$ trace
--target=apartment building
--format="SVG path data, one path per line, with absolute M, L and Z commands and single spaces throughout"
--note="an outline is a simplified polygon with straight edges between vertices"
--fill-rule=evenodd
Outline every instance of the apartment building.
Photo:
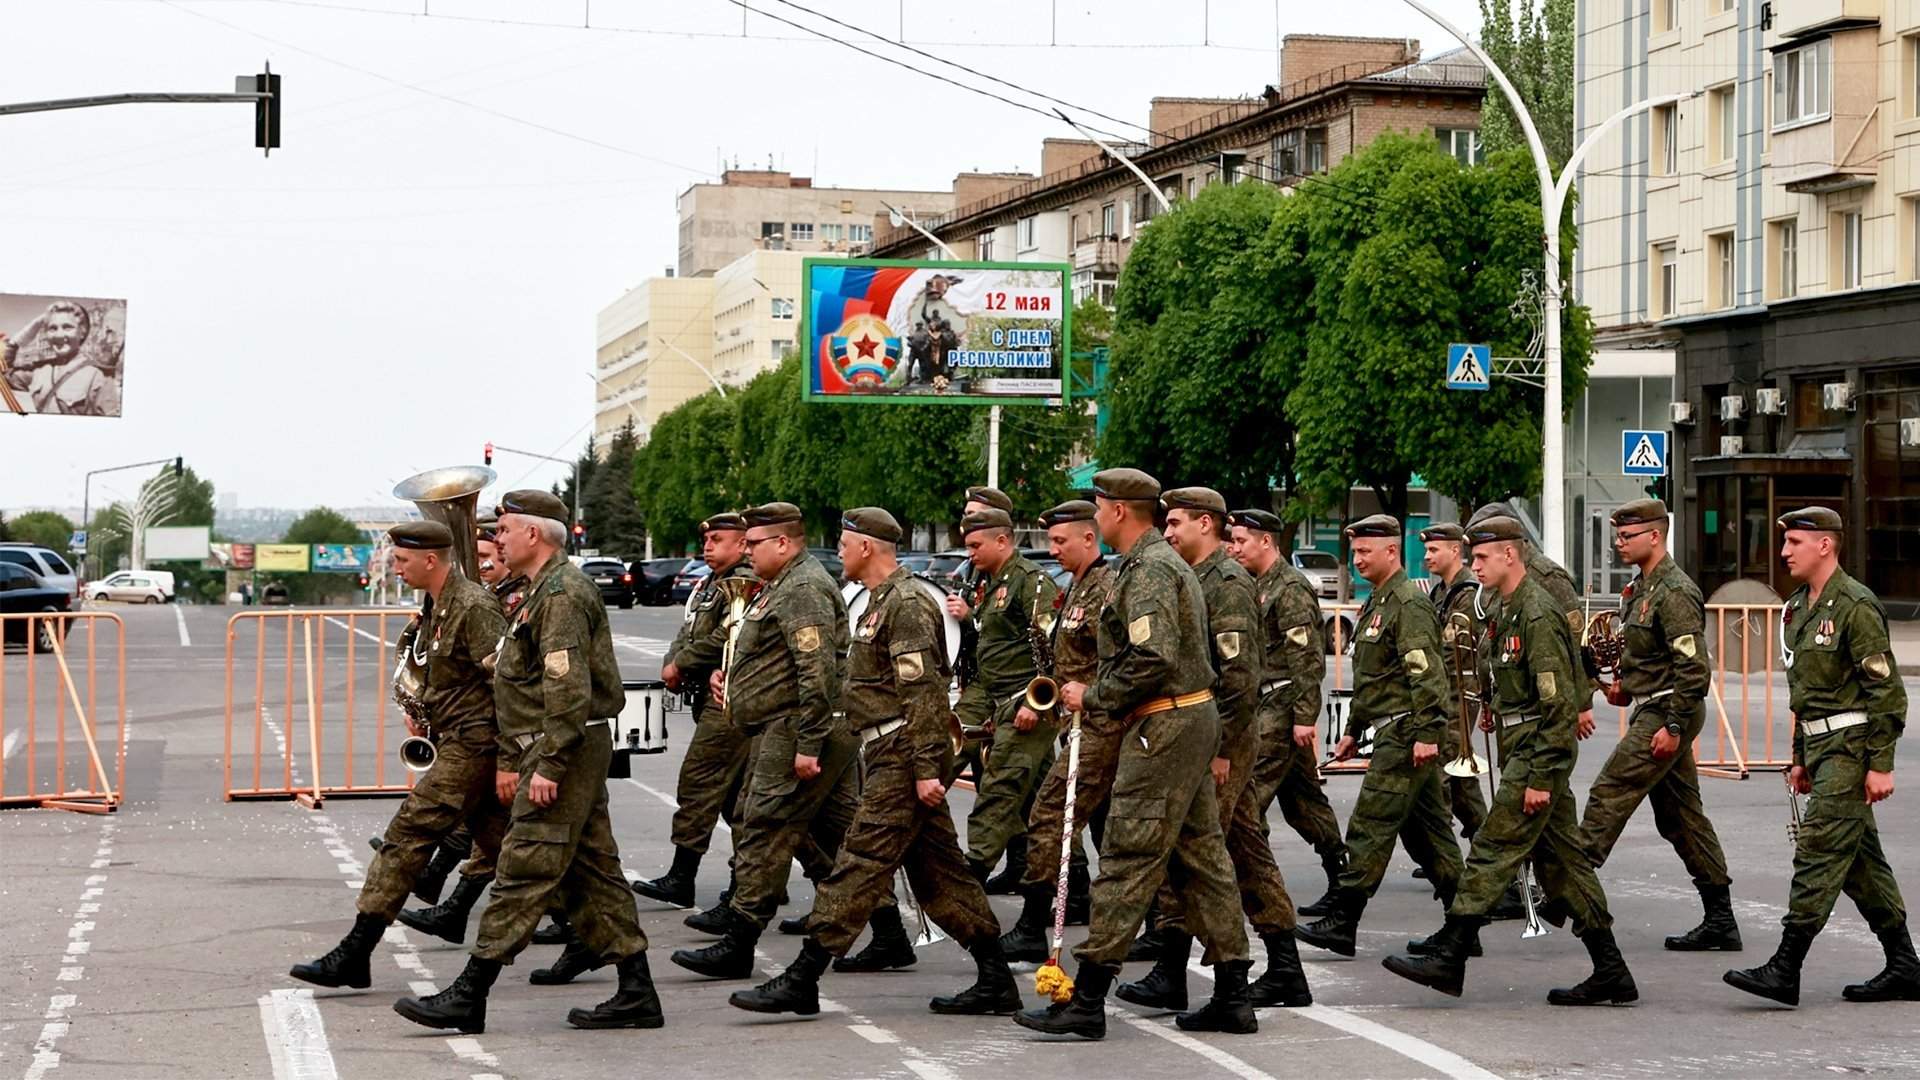
M 871 245 L 875 220 L 889 215 L 888 205 L 916 218 L 942 214 L 953 207 L 953 191 L 932 191 L 815 187 L 811 179 L 776 170 L 726 170 L 719 184 L 694 184 L 678 197 L 679 241 L 677 277 L 709 277 L 745 254 L 758 250 L 783 250 L 822 254 L 863 255 Z

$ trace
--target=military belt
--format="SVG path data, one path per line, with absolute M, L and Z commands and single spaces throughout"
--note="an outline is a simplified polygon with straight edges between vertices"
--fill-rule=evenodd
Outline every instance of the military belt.
M 1521 715 L 1503 716 L 1499 717 L 1499 724 L 1504 729 L 1538 721 L 1542 718 L 1541 714 L 1519 714 Z
M 1129 714 L 1124 723 L 1128 726 L 1151 715 L 1200 704 L 1213 699 L 1213 691 L 1209 688 L 1187 694 L 1153 699 L 1138 707 Z
M 1264 696 L 1293 685 L 1293 679 L 1278 679 L 1262 683 L 1259 688 L 1259 695 Z
M 903 716 L 875 725 L 861 729 L 857 732 L 862 748 L 876 740 L 899 730 L 907 725 L 908 721 Z
M 509 737 L 516 747 L 523 753 L 544 735 L 544 731 L 526 734 Z M 611 721 L 607 718 L 600 718 L 587 721 L 582 727 L 589 728 L 607 726 Z
M 1675 693 L 1674 688 L 1667 688 L 1646 696 L 1640 700 L 1646 702 L 1655 701 L 1671 695 Z
M 1864 711 L 1850 711 L 1817 719 L 1800 721 L 1800 731 L 1805 736 L 1822 735 L 1867 723 L 1869 719 Z

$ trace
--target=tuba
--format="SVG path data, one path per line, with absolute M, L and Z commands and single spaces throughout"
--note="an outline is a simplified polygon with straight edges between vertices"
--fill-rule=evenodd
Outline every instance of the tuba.
M 397 484 L 393 496 L 413 501 L 423 516 L 447 526 L 453 535 L 452 562 L 468 580 L 479 583 L 477 547 L 477 504 L 480 491 L 497 478 L 494 471 L 485 467 L 455 466 L 421 472 Z M 400 639 L 398 658 L 392 681 L 392 695 L 397 705 L 428 733 L 424 736 L 411 736 L 402 742 L 399 752 L 403 766 L 414 773 L 424 772 L 432 766 L 437 757 L 424 696 L 426 680 L 426 655 L 419 645 L 424 626 L 417 617 Z

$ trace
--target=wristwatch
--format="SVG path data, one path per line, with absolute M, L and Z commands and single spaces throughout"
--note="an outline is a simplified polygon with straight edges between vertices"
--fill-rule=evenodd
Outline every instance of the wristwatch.
M 1664 725 L 1667 732 L 1671 735 L 1677 738 L 1682 736 L 1683 732 L 1682 726 L 1676 721 L 1669 721 Z

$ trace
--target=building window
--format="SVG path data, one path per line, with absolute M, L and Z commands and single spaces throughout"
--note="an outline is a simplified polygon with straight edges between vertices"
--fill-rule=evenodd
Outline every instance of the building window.
M 1327 169 L 1326 140 L 1326 129 L 1321 127 L 1308 129 L 1305 142 L 1306 158 L 1306 172 L 1315 175 L 1325 173 Z
M 1185 197 L 1190 200 L 1196 195 L 1196 178 L 1187 176 L 1186 180 Z
M 1768 299 L 1790 299 L 1797 295 L 1799 242 L 1796 219 L 1784 219 L 1769 224 L 1769 244 L 1770 250 Z
M 851 224 L 847 226 L 848 233 L 847 238 L 849 242 L 863 244 L 872 243 L 872 224 Z
M 1707 241 L 1709 276 L 1707 294 L 1707 306 L 1712 309 L 1720 309 L 1732 307 L 1735 301 L 1735 250 L 1734 235 L 1731 231 L 1709 234 Z
M 1774 116 L 1773 92 L 1774 80 L 1773 72 L 1770 67 L 1763 75 L 1763 108 L 1764 112 L 1762 128 L 1762 146 L 1763 152 L 1770 150 Z
M 1795 431 L 1834 430 L 1846 428 L 1850 421 L 1850 414 L 1844 410 L 1827 408 L 1823 390 L 1825 384 L 1844 381 L 1844 376 L 1839 372 L 1799 377 L 1793 380 L 1793 405 L 1794 427 Z
M 1655 320 L 1664 319 L 1675 314 L 1677 299 L 1677 263 L 1675 243 L 1669 242 L 1653 246 L 1650 262 L 1653 268 L 1653 303 L 1650 317 Z
M 791 351 L 794 343 L 789 339 L 771 339 L 770 344 L 770 358 L 776 362 L 783 359 L 787 352 Z
M 1437 128 L 1436 134 L 1444 151 L 1453 156 L 1463 164 L 1471 166 L 1481 164 L 1483 159 L 1483 150 L 1479 131 L 1475 129 L 1451 128 Z
M 810 222 L 795 222 L 790 225 L 788 239 L 794 242 L 812 242 L 814 238 L 814 224 Z
M 1118 229 L 1115 203 L 1106 203 L 1100 209 L 1100 235 L 1107 238 L 1117 237 Z
M 1773 65 L 1773 115 L 1775 125 L 1782 127 L 1825 118 L 1831 113 L 1831 39 L 1823 39 L 1806 46 L 1775 54 Z
M 1653 171 L 1655 176 L 1673 176 L 1678 174 L 1678 123 L 1679 117 L 1677 105 L 1664 105 L 1652 110 L 1654 158 Z
M 979 235 L 976 242 L 976 249 L 977 257 L 984 262 L 993 260 L 994 234 L 990 231 Z
M 1904 247 L 1906 263 L 1904 276 L 1906 280 L 1920 280 L 1920 196 L 1909 196 L 1902 199 L 1900 208 L 1904 216 L 1905 227 L 1902 231 L 1905 240 Z
M 792 320 L 795 316 L 795 303 L 792 299 L 776 297 L 771 299 L 771 317 L 778 320 Z
M 1678 8 L 1679 0 L 1652 0 L 1652 32 L 1657 34 L 1672 31 L 1678 27 Z
M 1715 10 L 1721 13 L 1726 13 L 1735 10 L 1735 0 L 1712 0 L 1715 6 Z
M 1831 279 L 1834 288 L 1843 290 L 1858 289 L 1862 283 L 1862 214 L 1858 211 L 1845 211 L 1832 216 L 1830 240 L 1834 261 Z
M 822 242 L 830 245 L 839 243 L 843 238 L 843 228 L 840 224 L 835 223 L 831 224 L 823 224 L 819 226 L 819 237 Z
M 1901 37 L 1902 87 L 1902 115 L 1910 118 L 1920 116 L 1920 32 Z
M 1019 219 L 1018 223 L 1017 250 L 1023 252 L 1033 250 L 1037 244 L 1036 238 L 1037 214 Z
M 1274 155 L 1279 179 L 1283 182 L 1288 179 L 1302 175 L 1302 132 L 1297 129 L 1283 132 L 1275 138 Z
M 1736 108 L 1736 90 L 1733 84 L 1708 90 L 1708 121 L 1709 127 L 1707 143 L 1711 163 L 1717 164 L 1731 162 L 1735 158 L 1738 127 Z

